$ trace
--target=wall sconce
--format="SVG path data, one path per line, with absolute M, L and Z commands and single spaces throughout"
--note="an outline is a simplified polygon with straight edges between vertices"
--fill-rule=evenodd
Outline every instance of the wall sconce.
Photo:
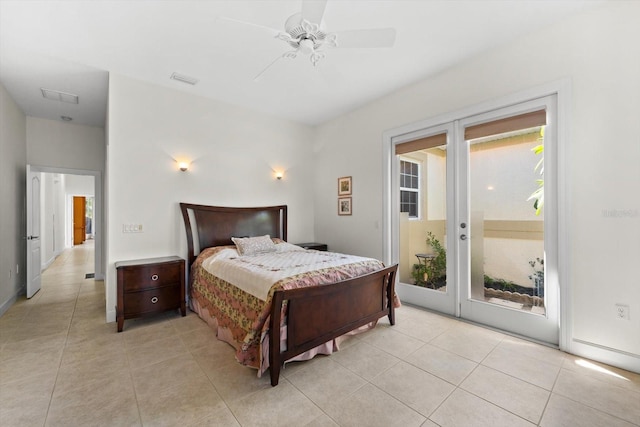
M 178 164 L 180 171 L 184 172 L 188 170 L 189 164 L 188 162 L 178 162 Z
M 285 172 L 280 171 L 276 171 L 275 174 L 276 179 L 278 180 L 282 180 L 284 173 Z

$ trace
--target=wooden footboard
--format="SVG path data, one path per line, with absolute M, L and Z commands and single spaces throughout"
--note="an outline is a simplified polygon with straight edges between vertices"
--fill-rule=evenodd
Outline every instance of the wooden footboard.
M 270 324 L 270 344 L 269 355 L 271 386 L 278 385 L 280 371 L 284 362 L 315 347 L 387 315 L 391 325 L 395 324 L 394 307 L 396 265 L 358 277 L 326 285 L 287 290 L 279 290 L 274 293 Z M 287 303 L 285 311 L 287 319 L 287 350 L 280 351 L 280 328 L 283 302 Z

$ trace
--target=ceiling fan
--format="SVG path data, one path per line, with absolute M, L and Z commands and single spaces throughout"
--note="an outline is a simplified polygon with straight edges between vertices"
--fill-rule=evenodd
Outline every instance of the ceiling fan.
M 283 41 L 292 48 L 276 58 L 254 78 L 254 82 L 261 78 L 264 73 L 280 59 L 294 59 L 300 56 L 308 56 L 311 63 L 315 66 L 326 56 L 325 48 L 377 48 L 392 47 L 395 42 L 396 32 L 395 28 L 387 28 L 352 30 L 328 33 L 324 30 L 323 19 L 327 0 L 303 0 L 301 12 L 296 13 L 288 18 L 285 22 L 283 31 L 256 24 L 225 17 L 218 18 L 237 23 L 263 28 L 271 32 L 275 38 Z

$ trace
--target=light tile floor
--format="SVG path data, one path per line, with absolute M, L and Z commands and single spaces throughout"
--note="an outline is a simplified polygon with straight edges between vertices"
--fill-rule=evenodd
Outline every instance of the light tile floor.
M 92 271 L 93 247 L 89 244 L 65 251 L 43 274 L 43 288 L 32 300 L 20 299 L 0 319 L 0 426 L 256 426 L 532 426 L 640 426 L 640 375 L 592 362 L 577 364 L 580 359 L 550 348 L 408 306 L 398 309 L 396 326 L 390 327 L 385 319 L 375 330 L 346 341 L 339 353 L 305 362 L 286 365 L 279 386 L 271 388 L 268 377 L 257 378 L 254 370 L 236 364 L 231 347 L 215 339 L 208 327 L 191 311 L 184 319 L 176 312 L 145 319 L 125 321 L 125 331 L 117 334 L 115 323 L 105 324 L 104 282 L 84 278 Z

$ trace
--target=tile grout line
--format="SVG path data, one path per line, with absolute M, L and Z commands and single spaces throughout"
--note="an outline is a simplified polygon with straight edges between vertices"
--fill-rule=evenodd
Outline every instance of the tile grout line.
M 56 377 L 52 388 L 51 395 L 43 424 L 43 426 L 46 426 L 54 396 L 60 373 L 60 369 L 62 365 L 67 344 L 69 339 L 69 335 L 74 316 L 75 316 L 76 308 L 78 303 L 78 299 L 80 291 L 80 287 L 78 287 L 71 315 L 67 329 L 65 339 L 63 344 L 59 362 L 56 371 Z M 54 261 L 51 266 L 56 262 Z M 64 260 L 60 261 L 64 263 Z
M 220 392 L 213 382 L 212 382 L 210 377 L 205 373 L 192 350 L 197 350 L 201 348 L 192 349 L 187 346 L 186 345 L 179 334 L 180 331 L 177 330 L 173 324 L 172 324 L 181 341 L 186 348 L 188 352 L 198 366 L 202 373 L 207 379 L 207 380 L 211 385 L 213 389 L 217 394 L 227 410 L 230 412 L 234 419 L 241 427 L 242 425 L 236 416 L 220 393 Z M 207 417 L 205 416 L 197 421 L 204 420 Z M 199 425 L 199 423 L 197 422 L 195 423 L 191 423 L 191 425 Z
M 455 390 L 443 401 L 439 407 L 448 399 L 452 393 L 458 390 L 471 395 L 486 402 L 491 405 L 503 411 L 507 412 L 524 421 L 528 423 L 533 423 L 529 420 L 518 414 L 493 402 L 490 401 L 483 397 L 478 395 L 473 392 L 461 387 L 465 380 L 469 378 L 480 366 L 490 369 L 494 370 L 510 377 L 524 382 L 529 383 L 518 378 L 494 369 L 490 367 L 483 365 L 482 363 L 498 346 L 502 342 L 503 342 L 506 337 L 507 336 L 503 336 L 501 340 L 494 346 L 494 348 L 485 355 L 480 362 L 475 362 L 476 366 L 469 373 L 465 378 L 461 380 L 459 385 L 457 385 Z M 544 409 L 541 414 L 540 419 L 544 414 Z M 539 425 L 539 422 L 534 425 Z M 432 414 L 438 410 L 436 409 Z M 549 397 L 551 394 L 549 391 Z M 535 387 L 542 388 L 537 386 Z
M 588 408 L 593 410 L 597 412 L 623 421 L 632 425 L 636 425 L 640 426 L 640 424 L 636 424 L 633 422 L 623 418 L 616 414 L 608 412 L 593 406 L 590 404 L 577 400 L 573 397 L 557 392 L 552 389 L 550 396 L 554 394 L 561 397 Z M 604 383 L 605 385 L 617 388 L 625 392 L 630 391 L 626 389 L 615 384 L 612 384 L 606 381 L 601 380 L 597 378 L 591 377 L 584 375 L 600 383 Z M 571 373 L 581 376 L 583 376 L 567 368 L 562 367 L 559 371 L 553 386 L 554 389 L 562 371 L 564 370 Z M 640 394 L 635 392 L 636 391 L 631 390 L 632 393 Z

